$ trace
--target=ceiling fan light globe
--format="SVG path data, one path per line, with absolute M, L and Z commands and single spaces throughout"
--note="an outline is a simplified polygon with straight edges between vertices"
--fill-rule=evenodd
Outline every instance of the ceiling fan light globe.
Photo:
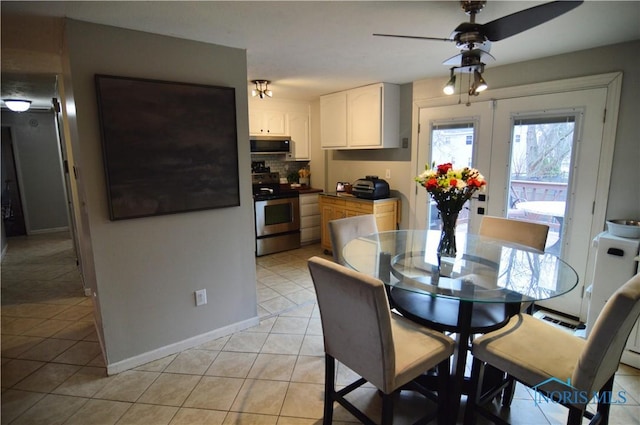
M 488 87 L 487 83 L 486 82 L 479 71 L 476 69 L 474 72 L 474 82 L 472 87 L 473 87 L 475 92 L 481 92 L 487 89 Z
M 451 72 L 451 76 L 449 80 L 445 86 L 443 87 L 443 91 L 445 95 L 450 95 L 454 94 L 455 90 L 456 77 L 454 73 L 454 70 L 452 68 Z

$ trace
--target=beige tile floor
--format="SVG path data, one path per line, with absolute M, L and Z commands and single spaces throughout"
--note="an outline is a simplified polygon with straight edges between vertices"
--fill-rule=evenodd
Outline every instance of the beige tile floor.
M 91 302 L 83 296 L 68 234 L 61 233 L 10 239 L 9 248 L 2 262 L 2 331 L 1 424 L 254 424 L 301 425 L 321 423 L 324 362 L 321 326 L 305 261 L 312 255 L 322 255 L 318 245 L 258 258 L 256 262 L 260 325 L 113 376 L 107 376 L 93 327 Z M 559 424 L 565 422 L 566 412 L 561 406 L 544 405 L 544 411 L 535 405 L 531 395 L 524 387 L 518 387 L 512 407 L 501 414 L 515 424 Z M 640 424 L 640 371 L 621 365 L 613 390 L 626 392 L 627 404 L 613 407 L 610 423 L 622 425 Z M 396 423 L 409 423 L 425 406 L 424 400 L 404 391 L 398 401 Z M 354 402 L 375 416 L 380 404 L 375 389 L 368 387 L 356 392 Z M 341 408 L 335 407 L 335 423 L 353 423 L 354 419 Z M 339 366 L 337 383 L 344 384 L 354 377 L 347 368 Z

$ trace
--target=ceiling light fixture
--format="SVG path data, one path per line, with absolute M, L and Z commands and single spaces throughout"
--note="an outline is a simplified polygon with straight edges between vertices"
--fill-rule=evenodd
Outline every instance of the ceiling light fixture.
M 475 88 L 474 92 L 479 93 L 485 91 L 488 87 L 487 83 L 486 82 L 479 71 L 477 70 L 478 69 L 474 70 L 474 81 L 473 85 Z
M 266 80 L 251 80 L 255 85 L 255 89 L 252 90 L 252 97 L 258 97 L 262 99 L 266 97 L 272 97 L 272 91 L 267 87 L 270 81 Z
M 447 95 L 453 95 L 455 92 L 456 72 L 469 74 L 468 83 L 468 96 L 477 96 L 481 92 L 485 91 L 488 87 L 486 82 L 482 75 L 485 65 L 481 59 L 483 55 L 490 56 L 485 52 L 474 50 L 469 51 L 463 52 L 460 66 L 455 66 L 450 69 L 450 78 L 447 83 L 443 88 L 443 92 Z M 462 87 L 460 87 L 460 91 L 462 94 Z M 473 74 L 473 78 L 471 78 L 471 74 Z
M 8 108 L 12 111 L 17 112 L 22 112 L 26 111 L 30 108 L 31 102 L 32 101 L 21 99 L 3 99 L 4 102 L 7 107 Z
M 451 95 L 455 93 L 455 89 L 456 77 L 454 72 L 456 67 L 452 67 L 450 71 L 450 78 L 449 80 L 443 89 L 443 92 L 447 95 Z

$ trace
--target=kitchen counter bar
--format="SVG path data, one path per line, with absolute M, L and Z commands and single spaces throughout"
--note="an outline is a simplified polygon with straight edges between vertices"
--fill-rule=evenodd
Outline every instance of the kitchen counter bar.
M 401 215 L 401 200 L 394 197 L 374 200 L 358 198 L 351 194 L 339 192 L 325 192 L 319 194 L 319 203 L 321 215 L 321 246 L 325 252 L 329 253 L 332 249 L 328 225 L 329 221 L 342 218 L 365 214 L 373 214 L 376 219 L 376 223 L 379 231 L 397 230 Z

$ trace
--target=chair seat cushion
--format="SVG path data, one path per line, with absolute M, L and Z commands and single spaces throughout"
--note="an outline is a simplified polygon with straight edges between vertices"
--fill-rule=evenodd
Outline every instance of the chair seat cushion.
M 452 355 L 455 343 L 450 337 L 423 327 L 399 315 L 394 313 L 391 321 L 393 337 L 393 342 L 396 347 L 395 353 L 396 357 L 396 366 L 394 388 L 388 388 L 392 391 L 414 379 L 418 375 L 431 369 L 447 358 Z
M 472 350 L 473 356 L 496 367 L 523 382 L 546 391 L 567 391 L 567 381 L 571 379 L 578 360 L 586 344 L 585 340 L 575 336 L 531 316 L 524 314 L 513 316 L 506 326 L 496 331 L 484 335 L 474 340 Z M 538 387 L 542 382 L 546 383 Z

